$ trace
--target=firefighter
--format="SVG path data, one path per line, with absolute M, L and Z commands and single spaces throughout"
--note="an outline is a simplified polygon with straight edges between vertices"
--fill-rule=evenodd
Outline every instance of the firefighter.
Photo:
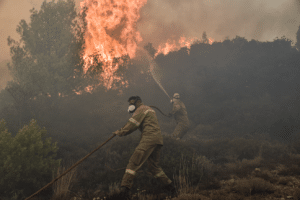
M 141 168 L 143 164 L 147 161 L 149 170 L 153 176 L 159 180 L 163 185 L 162 189 L 168 193 L 172 197 L 176 196 L 176 191 L 172 181 L 168 178 L 159 165 L 160 152 L 163 145 L 163 139 L 155 111 L 148 106 L 144 105 L 140 97 L 138 96 L 131 96 L 128 101 L 129 103 L 128 112 L 132 113 L 132 117 L 128 121 L 123 128 L 113 133 L 119 136 L 125 136 L 129 134 L 138 129 L 141 131 L 141 139 L 139 144 L 136 148 L 130 159 L 121 183 L 121 191 L 120 195 L 125 199 L 128 199 L 129 197 L 130 190 L 133 184 L 133 180 L 137 171 Z
M 173 103 L 173 108 L 171 112 L 169 113 L 168 117 L 174 116 L 175 119 L 177 124 L 175 129 L 173 133 L 172 132 L 172 137 L 177 138 L 175 139 L 179 140 L 186 134 L 189 129 L 190 125 L 188 117 L 186 108 L 184 104 L 180 99 L 180 95 L 178 93 L 174 93 L 173 97 L 171 100 L 172 105 Z

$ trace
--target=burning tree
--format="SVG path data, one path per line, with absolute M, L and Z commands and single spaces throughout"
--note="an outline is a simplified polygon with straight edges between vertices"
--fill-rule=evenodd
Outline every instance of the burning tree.
M 125 0 L 105 1 L 97 0 L 95 1 L 85 0 L 81 2 L 81 7 L 86 9 L 86 16 L 87 28 L 84 36 L 85 40 L 83 55 L 84 65 L 84 72 L 87 73 L 92 72 L 98 74 L 98 78 L 107 89 L 116 88 L 115 82 L 119 82 L 123 85 L 126 85 L 126 81 L 122 77 L 118 75 L 118 71 L 124 63 L 124 57 L 126 61 L 126 56 L 131 58 L 135 57 L 137 45 L 142 39 L 139 32 L 137 31 L 136 24 L 140 16 L 139 13 L 140 8 L 148 1 L 146 0 L 130 0 L 132 1 Z M 99 62 L 102 63 L 99 67 Z

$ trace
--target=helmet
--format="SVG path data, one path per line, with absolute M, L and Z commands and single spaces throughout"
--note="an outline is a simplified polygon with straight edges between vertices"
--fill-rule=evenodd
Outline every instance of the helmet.
M 178 99 L 180 98 L 180 95 L 178 93 L 174 93 L 173 98 Z

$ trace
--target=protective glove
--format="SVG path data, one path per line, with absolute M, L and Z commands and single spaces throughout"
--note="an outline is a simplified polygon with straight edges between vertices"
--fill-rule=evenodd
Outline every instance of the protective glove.
M 120 131 L 118 130 L 114 132 L 113 133 L 113 134 L 118 135 L 120 138 L 122 136 Z

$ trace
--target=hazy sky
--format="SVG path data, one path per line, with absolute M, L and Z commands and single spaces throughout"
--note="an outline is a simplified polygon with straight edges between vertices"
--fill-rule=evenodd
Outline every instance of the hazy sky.
M 227 36 L 232 39 L 237 35 L 244 37 L 249 40 L 254 39 L 261 41 L 271 41 L 275 38 L 285 36 L 295 42 L 296 37 L 296 33 L 300 24 L 300 0 L 148 0 L 148 3 L 141 9 L 141 18 L 138 23 L 138 28 L 143 38 L 143 43 L 152 42 L 156 48 L 160 43 L 164 43 L 170 38 L 177 39 L 181 36 L 201 38 L 203 31 L 206 31 L 207 35 L 217 40 L 222 40 Z M 7 45 L 7 37 L 10 36 L 14 39 L 20 39 L 15 29 L 22 18 L 29 22 L 30 16 L 29 10 L 33 7 L 39 9 L 44 0 L 0 0 L 0 20 L 1 24 L 0 35 L 0 62 L 10 58 L 9 49 Z M 77 6 L 81 0 L 76 0 Z
M 142 35 L 146 41 L 152 41 L 157 45 L 161 42 L 171 37 L 177 38 L 184 34 L 187 37 L 196 37 L 201 38 L 203 31 L 206 31 L 207 35 L 218 40 L 222 40 L 227 36 L 232 39 L 237 35 L 244 37 L 249 40 L 254 39 L 262 41 L 273 41 L 274 38 L 285 36 L 295 42 L 296 37 L 296 33 L 300 24 L 300 0 L 152 0 L 142 9 L 141 18 L 138 26 L 141 31 Z

